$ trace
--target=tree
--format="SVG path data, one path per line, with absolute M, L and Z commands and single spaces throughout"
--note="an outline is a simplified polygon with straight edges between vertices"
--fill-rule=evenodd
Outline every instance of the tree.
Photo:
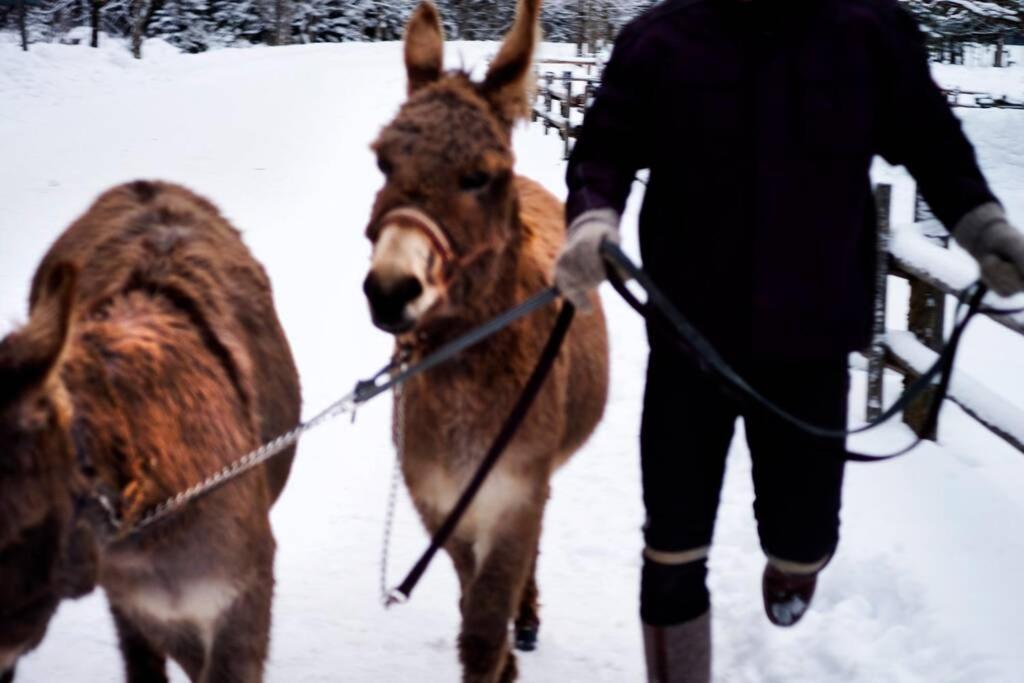
M 1005 35 L 1021 29 L 1021 0 L 902 0 L 907 8 L 918 20 L 923 30 L 932 37 L 974 39 Z
M 909 11 L 913 14 L 928 37 L 932 48 L 939 56 L 939 60 L 955 61 L 965 41 L 995 45 L 995 66 L 1003 66 L 1003 45 L 1007 37 L 1020 31 L 1024 23 L 1024 2 L 1020 0 L 901 0 Z
M 205 51 L 215 43 L 216 32 L 211 3 L 206 0 L 165 0 L 154 12 L 146 32 L 148 36 L 163 38 L 180 49 L 192 53 Z

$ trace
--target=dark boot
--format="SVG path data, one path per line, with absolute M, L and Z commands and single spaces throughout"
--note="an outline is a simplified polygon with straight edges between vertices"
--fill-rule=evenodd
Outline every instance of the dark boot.
M 787 627 L 796 624 L 806 612 L 811 603 L 816 586 L 817 572 L 801 573 L 790 573 L 782 571 L 769 562 L 766 566 L 763 575 L 762 588 L 765 611 L 770 621 L 777 626 Z
M 706 612 L 702 615 L 682 624 L 663 626 L 643 625 L 643 633 L 648 676 L 648 683 L 711 683 L 711 623 L 710 612 Z

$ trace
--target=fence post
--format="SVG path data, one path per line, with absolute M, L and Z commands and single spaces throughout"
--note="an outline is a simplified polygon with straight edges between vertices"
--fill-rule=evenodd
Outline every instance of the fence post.
M 549 71 L 545 73 L 545 86 L 544 97 L 545 111 L 550 114 L 552 107 L 552 97 L 554 78 L 554 72 Z
M 592 80 L 588 79 L 585 84 L 582 111 L 586 113 L 594 99 L 596 89 Z
M 913 279 L 910 284 L 910 298 L 908 314 L 908 329 L 922 343 L 934 351 L 941 352 L 944 340 L 945 306 L 945 297 L 943 293 L 921 281 Z M 911 427 L 918 436 L 932 440 L 936 440 L 937 434 L 924 432 L 930 406 L 935 396 L 935 388 L 930 388 L 908 405 L 903 416 L 904 422 Z M 919 222 L 935 218 L 924 199 L 918 194 L 915 200 L 914 221 Z M 925 234 L 928 239 L 944 247 L 948 247 L 949 235 L 943 230 L 935 234 Z M 903 385 L 908 386 L 912 381 L 906 378 Z
M 571 113 L 571 105 L 573 84 L 571 71 L 564 71 L 562 75 L 562 81 L 564 92 L 564 97 L 561 103 L 561 112 L 564 119 L 568 120 Z
M 563 71 L 563 78 L 564 96 L 561 107 L 563 120 L 562 125 L 563 129 L 562 132 L 564 147 L 563 158 L 568 161 L 571 149 L 570 141 L 572 130 L 571 116 L 572 110 L 573 87 L 572 71 Z
M 874 191 L 877 215 L 877 235 L 875 289 L 872 342 L 868 355 L 868 385 L 866 415 L 868 420 L 874 420 L 882 415 L 884 404 L 884 373 L 886 365 L 886 351 L 884 342 L 886 332 L 887 284 L 889 268 L 889 250 L 891 203 L 892 187 L 887 184 L 879 184 Z
M 18 0 L 17 9 L 18 24 L 21 42 L 22 51 L 28 51 L 28 44 L 27 17 L 26 0 Z

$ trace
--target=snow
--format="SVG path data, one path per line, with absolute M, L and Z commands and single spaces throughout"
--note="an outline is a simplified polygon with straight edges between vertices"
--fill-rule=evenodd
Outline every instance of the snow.
M 369 323 L 360 287 L 370 249 L 361 234 L 380 179 L 367 146 L 404 97 L 401 49 L 397 44 L 351 44 L 224 50 L 191 56 L 147 44 L 145 61 L 134 61 L 114 42 L 97 51 L 77 46 L 37 45 L 27 54 L 0 40 L 0 334 L 22 320 L 30 275 L 52 239 L 107 186 L 141 176 L 180 181 L 213 199 L 239 228 L 274 280 L 277 304 L 302 374 L 308 417 L 387 361 L 391 341 Z M 750 462 L 741 428 L 731 455 L 711 560 L 716 680 L 734 682 L 1017 682 L 1024 678 L 1024 641 L 1020 634 L 1024 538 L 1015 531 L 1024 516 L 1024 458 L 951 405 L 944 411 L 940 440 L 897 462 L 848 469 L 843 542 L 804 621 L 792 630 L 775 629 L 762 614 L 759 580 L 763 563 L 751 512 Z M 272 518 L 278 543 L 276 603 L 268 681 L 457 681 L 457 584 L 447 559 L 438 559 L 408 605 L 384 612 L 378 597 L 380 541 L 392 466 L 389 400 L 381 398 L 362 409 L 355 424 L 335 422 L 303 440 L 292 479 Z M 524 681 L 635 681 L 644 677 L 637 605 L 642 520 L 637 444 L 646 348 L 641 322 L 608 291 L 605 295 L 612 330 L 613 382 L 606 418 L 593 439 L 556 478 L 545 526 L 540 572 L 544 622 L 539 651 L 518 657 Z M 103 596 L 63 604 L 43 646 L 22 661 L 18 681 L 118 680 L 121 664 Z M 1024 220 L 1024 154 L 1019 143 L 1024 113 L 972 109 L 963 116 L 981 161 L 1013 218 Z M 963 365 L 980 384 L 1024 406 L 1024 365 L 1018 337 L 986 321 L 967 333 Z M 562 195 L 561 142 L 525 126 L 515 140 L 520 169 Z M 390 579 L 397 582 L 427 541 L 403 492 L 392 543 Z M 905 445 L 913 436 L 899 423 L 855 440 L 856 448 L 884 451 Z M 908 222 L 912 186 L 901 172 L 879 166 L 878 175 L 895 182 L 898 222 Z M 448 48 L 450 63 L 478 64 L 496 45 L 464 42 Z M 863 419 L 864 375 L 853 373 L 851 420 Z M 640 185 L 627 210 L 626 244 L 634 254 Z M 905 286 L 893 282 L 891 320 L 894 328 L 905 309 Z M 900 379 L 892 374 L 885 380 L 890 401 L 899 391 Z M 1007 69 L 999 78 L 1019 79 L 1019 70 Z

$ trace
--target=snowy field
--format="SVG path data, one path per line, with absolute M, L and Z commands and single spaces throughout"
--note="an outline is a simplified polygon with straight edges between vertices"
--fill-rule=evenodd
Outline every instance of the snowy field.
M 401 102 L 405 84 L 398 44 L 355 44 L 224 50 L 191 57 L 152 43 L 139 63 L 121 49 L 36 45 L 26 56 L 5 39 L 0 50 L 0 334 L 23 320 L 29 277 L 48 244 L 107 186 L 140 177 L 180 181 L 217 202 L 272 274 L 279 310 L 302 372 L 307 416 L 345 392 L 387 360 L 391 340 L 371 326 L 360 289 L 370 249 L 361 234 L 380 178 L 367 145 Z M 742 437 L 734 442 L 712 558 L 716 680 L 729 682 L 1018 683 L 1024 679 L 1024 534 L 1024 458 L 951 407 L 943 414 L 941 441 L 894 463 L 849 468 L 841 550 L 822 579 L 812 612 L 793 630 L 775 629 L 762 615 L 759 580 L 763 564 L 751 511 L 750 463 Z M 355 424 L 339 422 L 309 436 L 300 447 L 294 475 L 272 518 L 279 546 L 273 641 L 267 676 L 272 682 L 458 680 L 456 582 L 447 558 L 436 562 L 409 605 L 384 612 L 378 597 L 380 538 L 393 460 L 389 437 L 390 402 L 385 397 L 364 408 Z M 544 623 L 539 651 L 519 657 L 523 681 L 641 681 L 643 668 L 637 606 L 642 521 L 637 444 L 646 345 L 639 320 L 605 292 L 613 334 L 613 388 L 606 419 L 589 445 L 558 475 L 546 522 L 540 571 Z M 102 595 L 63 605 L 43 646 L 21 662 L 19 682 L 119 681 L 120 659 Z M 962 116 L 993 184 L 1019 225 L 1024 222 L 1024 111 L 968 110 Z M 1024 407 L 1024 341 L 986 322 L 970 332 L 961 366 L 990 388 Z M 560 141 L 524 126 L 515 139 L 520 169 L 562 195 Z M 399 506 L 390 578 L 397 581 L 427 541 L 406 499 Z M 1024 66 L 1003 71 L 945 66 L 938 77 L 965 87 L 976 80 L 1024 95 Z M 451 63 L 480 64 L 495 45 L 459 43 L 448 52 Z M 859 445 L 886 451 L 905 444 L 910 433 L 896 424 Z M 900 220 L 907 219 L 912 188 L 903 173 L 879 167 L 879 176 L 896 181 Z M 865 380 L 855 371 L 851 419 L 861 420 Z M 896 285 L 891 325 L 900 326 L 906 290 Z M 889 398 L 899 391 L 899 378 L 889 378 Z M 635 247 L 635 227 L 629 225 L 626 239 Z M 635 223 L 636 195 L 627 221 Z

